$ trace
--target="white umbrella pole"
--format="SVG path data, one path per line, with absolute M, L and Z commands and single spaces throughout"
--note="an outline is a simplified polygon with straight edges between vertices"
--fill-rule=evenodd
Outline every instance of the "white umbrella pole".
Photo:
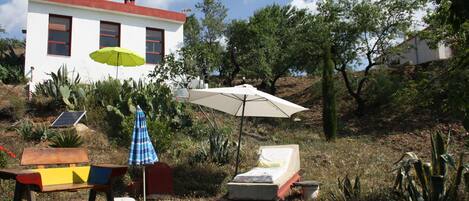
M 246 101 L 247 96 L 245 94 L 244 96 L 242 110 L 241 120 L 240 124 L 240 128 L 238 142 L 237 153 L 236 160 L 236 164 L 234 177 L 238 174 L 239 158 L 241 142 L 242 133 L 244 118 L 245 109 Z
M 143 165 L 143 200 L 146 201 L 146 182 L 145 169 L 145 165 Z

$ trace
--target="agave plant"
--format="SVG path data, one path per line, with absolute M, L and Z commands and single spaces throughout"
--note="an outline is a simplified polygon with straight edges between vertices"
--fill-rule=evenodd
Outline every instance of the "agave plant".
M 447 152 L 448 145 L 443 138 L 441 133 L 437 132 L 431 136 L 431 145 L 432 151 L 430 163 L 424 162 L 413 152 L 408 152 L 403 155 L 400 160 L 395 163 L 396 166 L 395 171 L 396 175 L 394 188 L 400 191 L 407 201 L 448 201 L 459 200 L 458 190 L 464 178 L 466 187 L 466 191 L 469 190 L 469 164 L 463 164 L 464 160 L 464 153 L 460 154 L 457 166 L 452 155 Z
M 231 157 L 231 149 L 229 140 L 226 136 L 221 133 L 217 133 L 216 131 L 210 135 L 209 140 L 209 155 L 212 160 L 212 162 L 214 162 L 221 165 L 228 163 Z
M 57 135 L 53 138 L 52 137 L 51 142 L 49 145 L 50 147 L 61 148 L 69 148 L 80 147 L 83 143 L 82 137 L 78 135 L 75 130 L 71 131 L 65 131 Z
M 86 98 L 86 94 L 83 88 L 79 84 L 81 79 L 79 73 L 74 77 L 69 77 L 67 67 L 64 65 L 62 65 L 55 74 L 54 72 L 47 74 L 51 76 L 51 79 L 37 85 L 35 95 L 41 95 L 47 97 L 52 97 L 57 104 L 61 104 L 66 106 L 70 110 L 76 110 L 79 106 L 83 106 Z
M 21 135 L 24 139 L 30 139 L 31 133 L 33 133 L 34 127 L 33 123 L 29 120 L 25 119 L 26 120 L 22 120 L 16 129 L 15 129 L 17 133 Z
M 16 129 L 16 132 L 22 136 L 24 140 L 35 141 L 41 141 L 46 140 L 52 138 L 56 135 L 56 132 L 48 128 L 47 124 L 42 124 L 36 125 L 32 122 L 29 120 L 23 120 Z
M 338 183 L 339 193 L 333 194 L 332 192 L 330 195 L 331 200 L 336 201 L 356 201 L 360 200 L 361 196 L 361 184 L 359 176 L 356 176 L 355 180 L 353 183 L 350 179 L 348 175 L 346 175 L 343 179 L 339 178 L 338 179 Z
M 235 147 L 233 143 L 231 143 L 224 132 L 228 130 L 212 128 L 210 132 L 209 139 L 208 141 L 203 143 L 200 147 L 190 159 L 189 162 L 190 164 L 207 162 L 208 161 L 215 163 L 219 165 L 223 165 L 229 163 L 233 152 L 233 147 Z

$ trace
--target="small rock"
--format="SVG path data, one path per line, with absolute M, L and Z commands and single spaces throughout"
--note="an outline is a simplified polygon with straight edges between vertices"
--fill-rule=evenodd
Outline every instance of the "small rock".
M 75 125 L 75 128 L 78 133 L 80 133 L 89 132 L 90 130 L 87 126 L 81 123 L 77 123 L 79 124 Z

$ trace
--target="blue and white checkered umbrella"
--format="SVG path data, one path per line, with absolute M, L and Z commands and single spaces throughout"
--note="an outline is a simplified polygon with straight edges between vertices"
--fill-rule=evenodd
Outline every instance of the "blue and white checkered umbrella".
M 158 161 L 158 158 L 149 136 L 147 128 L 145 115 L 142 109 L 138 105 L 137 107 L 135 124 L 134 126 L 131 145 L 128 163 L 131 165 L 139 165 L 152 164 Z
M 129 165 L 139 165 L 152 164 L 158 161 L 158 158 L 149 136 L 146 124 L 146 120 L 145 115 L 142 109 L 137 105 L 136 118 L 135 123 L 133 131 L 132 140 L 129 156 L 129 160 L 128 161 Z M 143 182 L 144 191 L 143 196 L 146 201 L 145 176 L 145 166 L 143 166 L 143 178 L 144 184 Z

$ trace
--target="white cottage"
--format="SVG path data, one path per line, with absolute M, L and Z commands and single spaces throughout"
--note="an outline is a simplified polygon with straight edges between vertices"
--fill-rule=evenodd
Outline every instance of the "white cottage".
M 427 42 L 419 37 L 415 36 L 407 39 L 399 45 L 403 45 L 405 47 L 402 52 L 393 55 L 387 56 L 385 63 L 388 65 L 394 65 L 411 64 L 416 65 L 428 62 L 448 59 L 452 57 L 452 51 L 450 47 L 440 42 L 435 49 L 431 48 Z
M 79 73 L 83 81 L 87 82 L 99 80 L 115 75 L 115 68 L 95 62 L 89 57 L 89 53 L 104 47 L 120 46 L 137 52 L 141 55 L 146 57 L 146 64 L 140 67 L 119 69 L 119 79 L 126 79 L 131 78 L 138 79 L 147 76 L 156 64 L 160 63 L 164 55 L 175 51 L 183 45 L 183 25 L 186 19 L 185 14 L 177 12 L 145 7 L 136 5 L 134 0 L 126 0 L 122 3 L 105 0 L 28 0 L 27 30 L 26 39 L 25 72 L 30 78 L 32 66 L 32 86 L 50 77 L 48 73 L 57 71 L 64 64 L 68 67 L 69 73 Z

